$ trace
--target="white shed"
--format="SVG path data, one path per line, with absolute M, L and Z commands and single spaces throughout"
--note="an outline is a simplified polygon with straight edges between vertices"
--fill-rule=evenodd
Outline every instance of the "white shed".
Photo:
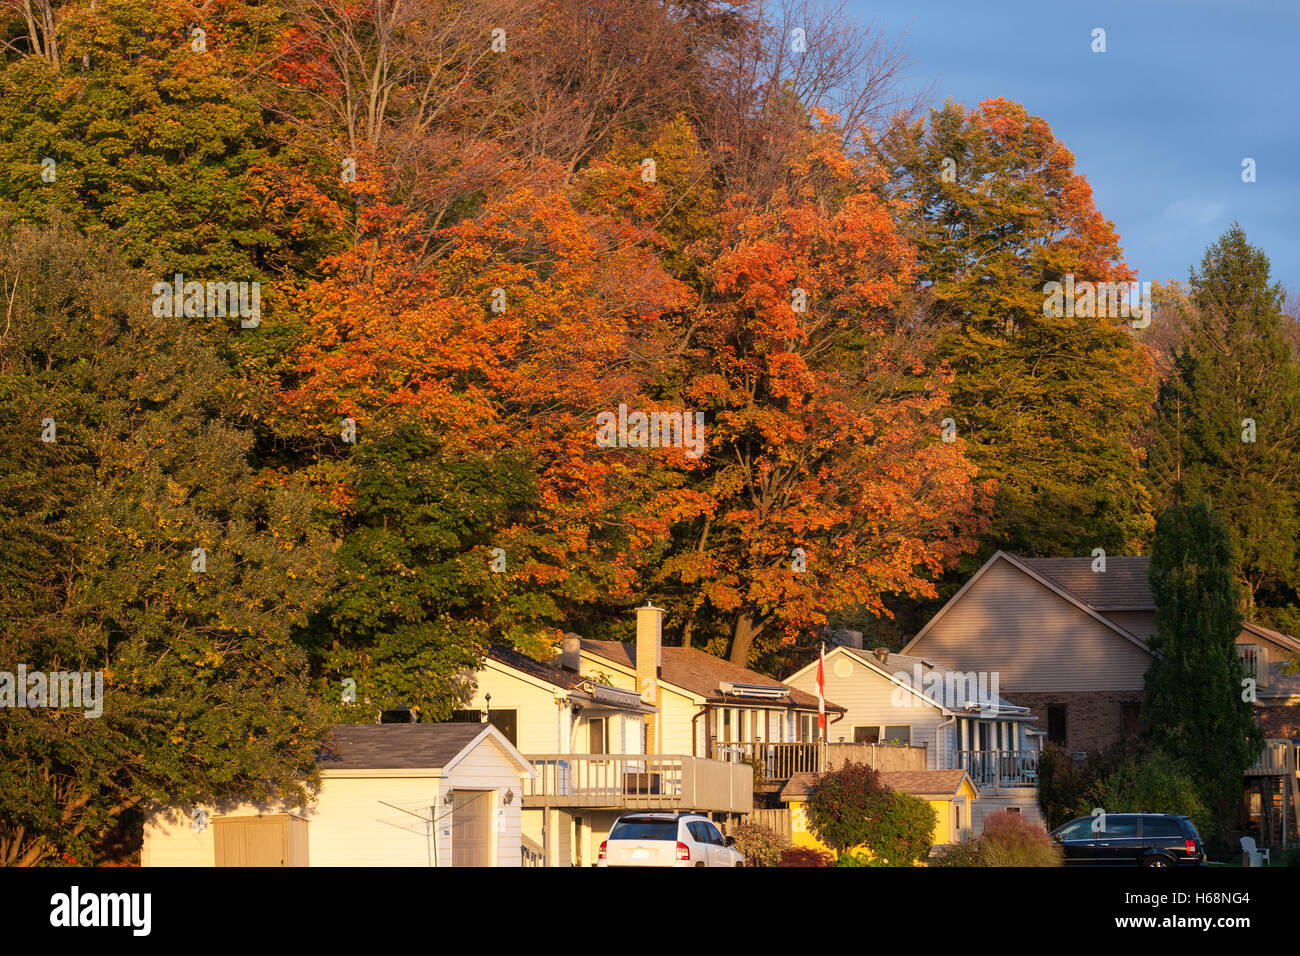
M 306 808 L 244 802 L 200 807 L 156 807 L 145 823 L 142 866 L 522 866 L 520 826 L 523 782 L 533 776 L 532 766 L 493 725 L 472 723 L 416 724 L 337 725 L 319 757 L 322 783 L 315 800 Z

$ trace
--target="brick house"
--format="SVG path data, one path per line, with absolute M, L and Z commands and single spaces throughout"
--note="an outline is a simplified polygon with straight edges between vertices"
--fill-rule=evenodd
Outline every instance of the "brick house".
M 1049 740 L 1076 752 L 1102 749 L 1138 732 L 1145 673 L 1154 657 L 1146 642 L 1155 632 L 1155 604 L 1147 576 L 1148 556 L 1107 557 L 1104 571 L 1093 571 L 1094 558 L 1023 558 L 1001 551 L 995 553 L 902 650 L 904 654 L 932 659 L 956 670 L 998 672 L 1000 694 L 1035 713 Z M 1287 660 L 1300 659 L 1300 640 L 1248 622 L 1237 640 L 1245 666 L 1259 677 L 1257 716 L 1268 737 L 1292 737 L 1300 732 L 1300 678 L 1285 673 Z

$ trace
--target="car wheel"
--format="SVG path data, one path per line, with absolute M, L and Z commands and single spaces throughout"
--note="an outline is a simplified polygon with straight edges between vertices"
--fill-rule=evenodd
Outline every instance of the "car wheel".
M 1172 866 L 1172 861 L 1167 857 L 1160 855 L 1153 855 L 1146 858 L 1143 862 L 1143 866 L 1148 867 L 1168 867 Z
M 745 867 L 745 862 L 741 861 L 734 864 L 735 867 Z
M 695 864 L 696 867 L 705 867 L 706 863 L 704 861 L 700 861 Z

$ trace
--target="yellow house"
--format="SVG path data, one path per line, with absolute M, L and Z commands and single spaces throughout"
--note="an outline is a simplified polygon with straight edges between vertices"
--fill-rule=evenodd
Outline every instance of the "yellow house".
M 935 847 L 958 842 L 971 836 L 972 806 L 980 795 L 965 770 L 948 770 L 880 771 L 879 776 L 882 783 L 894 790 L 911 794 L 927 800 L 936 813 L 936 823 L 932 841 Z M 794 845 L 819 849 L 828 849 L 811 830 L 806 813 L 807 802 L 821 775 L 802 772 L 793 776 L 780 794 L 780 800 L 788 805 L 791 819 L 791 840 Z

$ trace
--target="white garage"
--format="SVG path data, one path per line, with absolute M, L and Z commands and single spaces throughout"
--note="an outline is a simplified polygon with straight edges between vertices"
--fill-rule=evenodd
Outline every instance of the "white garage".
M 493 725 L 472 723 L 337 725 L 320 756 L 322 787 L 310 807 L 296 809 L 281 805 L 241 803 L 195 807 L 157 807 L 146 820 L 142 858 L 143 866 L 521 866 L 520 812 L 524 781 L 533 776 L 532 766 Z

